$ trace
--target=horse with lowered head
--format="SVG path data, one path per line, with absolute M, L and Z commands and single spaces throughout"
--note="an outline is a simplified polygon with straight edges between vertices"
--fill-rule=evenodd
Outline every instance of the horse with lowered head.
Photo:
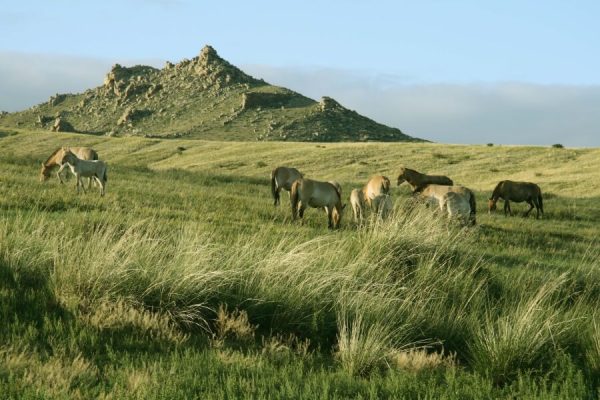
M 420 197 L 440 207 L 443 212 L 448 212 L 450 218 L 457 213 L 466 212 L 468 211 L 468 216 L 465 217 L 465 221 L 468 221 L 472 225 L 476 225 L 476 201 L 474 193 L 468 188 L 461 186 L 453 186 L 432 184 L 425 187 L 420 193 Z M 467 202 L 469 206 L 468 210 L 463 206 L 464 202 Z M 455 194 L 448 195 L 453 192 Z
M 284 189 L 289 192 L 291 191 L 291 187 L 294 181 L 303 178 L 303 174 L 299 172 L 296 168 L 284 167 L 276 167 L 271 173 L 271 190 L 274 201 L 274 206 L 280 205 L 280 191 Z
M 510 206 L 510 201 L 519 202 L 527 202 L 530 207 L 526 212 L 524 216 L 527 217 L 534 207 L 536 208 L 536 218 L 540 217 L 540 211 L 543 217 L 543 203 L 541 190 L 539 186 L 533 183 L 527 182 L 517 182 L 506 180 L 498 183 L 488 201 L 488 206 L 489 212 L 496 211 L 496 204 L 499 198 L 504 199 L 504 213 L 512 215 L 512 212 Z
M 62 160 L 66 151 L 70 151 L 79 158 L 83 160 L 98 160 L 98 155 L 96 151 L 88 147 L 60 147 L 54 151 L 42 165 L 40 176 L 40 182 L 46 181 L 50 176 L 51 172 L 54 167 L 62 167 Z M 64 183 L 59 171 L 57 176 L 61 184 Z M 91 185 L 92 179 L 90 177 L 88 187 L 88 189 Z
M 58 175 L 67 165 L 76 177 L 77 181 L 77 193 L 79 193 L 80 186 L 85 192 L 81 178 L 86 177 L 95 179 L 100 184 L 100 195 L 104 197 L 107 180 L 107 166 L 105 162 L 98 160 L 84 160 L 80 159 L 73 153 L 67 150 L 64 154 L 60 164 L 62 164 L 58 172 Z
M 397 186 L 401 185 L 405 181 L 411 186 L 413 193 L 417 193 L 422 191 L 426 186 L 431 184 L 451 186 L 453 185 L 453 181 L 449 178 L 445 176 L 433 175 L 429 175 L 423 174 L 412 169 L 402 167 L 398 176 L 397 181 Z
M 318 208 L 324 208 L 327 214 L 328 220 L 328 226 L 331 230 L 339 227 L 345 205 L 342 205 L 342 199 L 340 191 L 335 185 L 330 182 L 323 182 L 302 178 L 293 182 L 290 194 L 292 217 L 295 220 L 297 216 L 303 219 L 304 212 L 307 207 Z

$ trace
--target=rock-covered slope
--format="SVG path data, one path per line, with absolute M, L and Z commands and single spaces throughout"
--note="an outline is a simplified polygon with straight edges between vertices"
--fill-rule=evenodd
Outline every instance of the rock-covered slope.
M 140 135 L 154 137 L 179 137 L 227 140 L 353 141 L 397 141 L 418 140 L 405 135 L 398 129 L 385 126 L 345 108 L 331 98 L 324 97 L 318 102 L 288 89 L 271 85 L 260 79 L 253 78 L 220 57 L 212 47 L 205 46 L 198 57 L 173 64 L 169 62 L 161 69 L 145 66 L 124 67 L 116 64 L 107 75 L 102 86 L 77 94 L 57 94 L 44 103 L 23 111 L 0 116 L 0 125 L 43 128 L 51 130 L 113 135 Z

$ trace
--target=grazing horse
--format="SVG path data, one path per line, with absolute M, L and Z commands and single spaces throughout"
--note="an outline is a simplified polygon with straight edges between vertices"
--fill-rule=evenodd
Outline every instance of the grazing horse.
M 469 200 L 469 195 L 464 193 L 449 192 L 444 195 L 440 204 L 440 208 L 443 212 L 447 212 L 448 218 L 451 219 L 456 219 L 464 225 L 468 225 L 470 214 L 471 208 Z
M 422 191 L 426 186 L 431 184 L 451 186 L 453 185 L 453 181 L 449 178 L 445 176 L 431 175 L 427 175 L 423 174 L 411 169 L 402 167 L 398 176 L 397 181 L 397 186 L 401 185 L 405 181 L 412 187 L 413 193 L 417 193 Z
M 292 217 L 295 220 L 297 216 L 303 219 L 304 212 L 307 207 L 318 208 L 324 208 L 328 217 L 328 226 L 331 230 L 340 226 L 344 205 L 342 205 L 341 194 L 337 187 L 333 184 L 329 182 L 323 182 L 302 178 L 293 182 L 290 194 Z
M 504 199 L 504 213 L 512 215 L 512 212 L 510 206 L 510 201 L 519 202 L 527 202 L 530 207 L 526 212 L 524 216 L 527 217 L 534 207 L 536 208 L 536 218 L 540 217 L 540 211 L 543 217 L 543 203 L 541 190 L 539 186 L 533 183 L 527 182 L 517 182 L 506 180 L 498 183 L 489 199 L 488 204 L 489 213 L 496 210 L 496 204 L 499 198 Z
M 371 210 L 380 213 L 380 204 L 384 197 L 388 195 L 391 186 L 390 181 L 387 177 L 379 175 L 377 176 L 373 176 L 362 189 L 354 189 L 351 194 L 350 200 L 353 211 L 355 221 L 357 222 L 362 221 L 365 215 L 365 209 L 367 205 Z M 387 202 L 392 203 L 388 198 Z
M 79 159 L 76 155 L 69 151 L 66 151 L 61 161 L 61 166 L 58 172 L 59 173 L 67 166 L 69 167 L 72 173 L 76 176 L 77 182 L 77 193 L 79 193 L 80 185 L 84 192 L 85 192 L 81 178 L 84 177 L 93 178 L 100 184 L 100 195 L 104 197 L 107 180 L 107 166 L 105 162 L 98 160 L 85 160 Z
M 469 204 L 469 216 L 468 218 L 471 225 L 476 225 L 476 201 L 474 193 L 468 188 L 461 186 L 454 186 L 430 184 L 425 187 L 420 193 L 421 198 L 425 199 L 438 205 L 442 211 L 447 211 L 447 207 L 448 198 L 445 199 L 444 196 L 449 193 L 456 193 L 462 196 Z M 450 200 L 453 202 L 456 200 Z M 451 198 L 455 196 L 452 195 Z
M 50 176 L 52 169 L 57 166 L 62 168 L 62 163 L 61 161 L 66 151 L 70 151 L 82 160 L 98 160 L 98 155 L 96 151 L 88 147 L 62 147 L 55 150 L 42 165 L 40 176 L 40 182 L 46 181 Z M 61 184 L 64 183 L 59 173 L 56 174 Z M 92 180 L 90 177 L 88 187 L 91 187 Z
M 271 173 L 271 190 L 274 201 L 274 206 L 277 206 L 280 202 L 280 191 L 284 189 L 289 192 L 290 192 L 292 184 L 295 180 L 303 178 L 303 174 L 299 172 L 296 168 L 282 167 L 276 167 Z

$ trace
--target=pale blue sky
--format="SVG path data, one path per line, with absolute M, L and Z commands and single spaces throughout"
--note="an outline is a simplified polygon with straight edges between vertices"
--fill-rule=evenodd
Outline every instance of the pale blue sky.
M 125 64 L 144 62 L 159 66 L 167 59 L 174 62 L 197 55 L 204 44 L 212 44 L 221 56 L 250 73 L 316 98 L 327 94 L 348 107 L 417 136 L 444 142 L 477 143 L 490 142 L 548 144 L 557 140 L 566 128 L 573 129 L 572 145 L 600 145 L 600 118 L 595 114 L 600 105 L 600 1 L 502 1 L 492 2 L 470 1 L 230 1 L 140 0 L 118 1 L 19 1 L 3 4 L 0 8 L 0 109 L 16 110 L 45 100 L 51 93 L 81 90 L 100 83 L 109 65 L 118 62 Z

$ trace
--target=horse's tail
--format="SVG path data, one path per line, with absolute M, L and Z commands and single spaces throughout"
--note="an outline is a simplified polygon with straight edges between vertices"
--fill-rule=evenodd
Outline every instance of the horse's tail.
M 470 192 L 470 196 L 469 200 L 470 208 L 470 219 L 471 225 L 475 225 L 476 223 L 476 200 L 475 195 L 471 190 Z
M 543 207 L 543 203 L 541 190 L 538 190 L 538 201 L 540 210 L 542 213 L 543 214 L 544 212 Z
M 295 219 L 297 215 L 298 209 L 297 211 L 299 200 L 299 196 L 298 187 L 300 183 L 300 180 L 297 180 L 292 183 L 290 194 L 290 198 L 292 213 L 292 218 Z
M 274 204 L 277 205 L 279 201 L 279 194 L 277 191 L 276 173 L 277 169 L 274 169 L 271 173 L 271 190 L 274 201 Z
M 103 181 L 106 183 L 108 179 L 107 176 L 107 165 L 104 166 L 103 177 Z

